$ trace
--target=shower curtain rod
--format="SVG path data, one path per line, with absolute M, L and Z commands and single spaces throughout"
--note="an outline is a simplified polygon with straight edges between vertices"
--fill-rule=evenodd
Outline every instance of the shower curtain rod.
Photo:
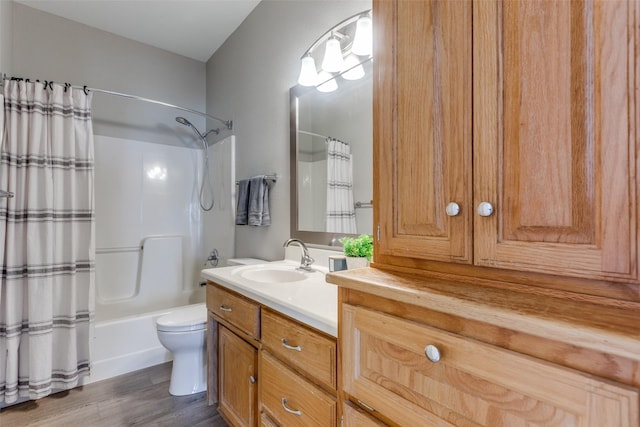
M 349 145 L 349 143 L 347 143 L 336 138 L 331 137 L 320 134 L 302 130 L 298 130 L 298 132 L 304 134 L 312 136 L 314 136 L 326 139 L 335 139 L 335 140 L 343 143 Z
M 87 91 L 91 91 L 97 93 L 102 93 L 117 96 L 138 100 L 164 106 L 181 110 L 223 123 L 229 130 L 233 130 L 233 122 L 230 120 L 226 120 L 192 109 L 156 100 L 135 95 L 102 89 L 88 87 L 86 86 L 70 85 L 71 88 Z M 10 79 L 3 72 L 2 77 L 2 81 Z

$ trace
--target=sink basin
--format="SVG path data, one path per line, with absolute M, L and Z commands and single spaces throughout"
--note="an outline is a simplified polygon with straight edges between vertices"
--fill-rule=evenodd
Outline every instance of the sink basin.
M 303 272 L 296 270 L 291 267 L 276 268 L 272 266 L 256 266 L 237 272 L 242 278 L 256 282 L 265 283 L 284 283 L 304 280 L 308 277 Z

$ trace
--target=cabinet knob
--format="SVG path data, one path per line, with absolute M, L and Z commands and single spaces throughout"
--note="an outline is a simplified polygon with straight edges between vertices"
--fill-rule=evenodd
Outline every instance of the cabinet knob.
M 252 384 L 255 384 L 256 380 L 254 376 L 250 376 L 249 378 L 249 382 Z
M 302 416 L 302 412 L 300 410 L 296 410 L 290 409 L 287 405 L 287 399 L 284 397 L 281 398 L 281 403 L 284 410 L 289 413 L 292 414 L 299 416 Z
M 436 346 L 432 345 L 427 345 L 424 350 L 424 352 L 426 356 L 430 361 L 435 363 L 439 361 L 441 357 L 440 352 Z
M 478 214 L 483 217 L 488 217 L 492 215 L 494 211 L 494 208 L 492 204 L 488 202 L 482 202 L 478 205 L 477 210 Z
M 460 207 L 457 203 L 453 202 L 449 202 L 451 203 L 448 203 L 445 209 L 447 215 L 453 217 L 453 216 L 457 216 L 460 212 Z

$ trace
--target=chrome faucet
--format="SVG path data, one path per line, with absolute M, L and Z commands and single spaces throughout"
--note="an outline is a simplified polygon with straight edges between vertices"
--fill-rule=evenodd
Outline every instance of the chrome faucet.
M 300 265 L 297 269 L 308 271 L 312 271 L 311 264 L 315 261 L 309 254 L 308 249 L 304 243 L 300 240 L 295 238 L 291 238 L 284 242 L 283 246 L 285 248 L 294 243 L 297 243 L 301 248 L 302 252 Z

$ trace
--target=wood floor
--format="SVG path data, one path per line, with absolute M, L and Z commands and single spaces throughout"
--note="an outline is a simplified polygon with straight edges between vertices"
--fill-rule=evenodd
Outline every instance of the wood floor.
M 214 427 L 226 427 L 227 425 L 213 406 L 207 406 L 205 393 L 179 397 L 172 396 L 168 393 L 171 368 L 171 362 L 56 394 L 36 401 L 29 401 L 0 410 L 0 426 L 5 427 L 35 426 L 48 427 L 115 427 L 119 426 Z

